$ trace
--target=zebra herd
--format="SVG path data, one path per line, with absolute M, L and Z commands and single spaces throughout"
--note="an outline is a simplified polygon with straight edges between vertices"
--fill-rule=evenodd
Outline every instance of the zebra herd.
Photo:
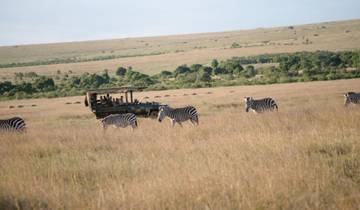
M 195 125 L 199 124 L 198 116 L 196 108 L 189 106 L 181 108 L 177 108 L 173 109 L 167 105 L 164 105 L 160 107 L 157 120 L 160 122 L 166 117 L 167 117 L 171 120 L 172 126 L 173 128 L 177 122 L 180 126 L 182 126 L 182 122 L 189 120 Z M 101 120 L 101 125 L 105 130 L 108 126 L 112 125 L 118 128 L 120 127 L 125 128 L 123 127 L 131 126 L 133 130 L 134 129 L 138 127 L 136 115 L 131 113 L 126 113 L 128 114 L 113 114 L 106 117 Z
M 196 108 L 191 106 L 187 106 L 182 108 L 172 108 L 168 105 L 164 105 L 160 107 L 157 119 L 160 123 L 166 117 L 170 119 L 173 128 L 177 122 L 181 127 L 183 122 L 190 120 L 191 124 L 198 125 L 199 123 L 199 117 Z M 107 127 L 112 125 L 119 128 L 119 127 L 124 128 L 130 125 L 134 129 L 138 127 L 136 115 L 131 113 L 125 114 L 116 114 L 110 115 L 102 119 L 100 122 L 105 131 Z M 256 113 L 268 111 L 278 110 L 278 106 L 275 100 L 271 98 L 265 98 L 256 100 L 251 97 L 244 97 L 245 105 L 245 111 L 247 112 L 251 110 Z M 22 118 L 18 117 L 14 117 L 9 119 L 4 120 L 0 120 L 0 131 L 7 131 L 23 132 L 26 130 L 26 126 L 25 122 Z M 344 105 L 347 106 L 350 104 L 360 104 L 360 93 L 350 92 L 344 94 L 345 100 Z
M 167 116 L 170 120 L 173 128 L 177 122 L 181 127 L 183 122 L 190 120 L 193 125 L 199 125 L 199 117 L 196 108 L 191 106 L 187 106 L 182 108 L 172 108 L 167 105 L 163 105 L 165 106 L 161 106 L 158 115 L 158 121 L 161 122 Z M 244 97 L 245 105 L 245 110 L 247 113 L 250 109 L 255 113 L 260 113 L 268 111 L 278 111 L 278 106 L 275 100 L 271 98 L 265 98 L 256 100 L 251 97 Z M 135 114 L 124 114 L 126 115 L 117 114 L 115 115 L 110 115 L 106 117 L 102 120 L 102 124 L 105 129 L 108 125 L 113 125 L 116 127 L 125 127 L 129 125 L 133 128 L 137 128 L 137 122 Z M 344 94 L 345 98 L 345 106 L 351 103 L 360 104 L 360 93 L 349 92 Z

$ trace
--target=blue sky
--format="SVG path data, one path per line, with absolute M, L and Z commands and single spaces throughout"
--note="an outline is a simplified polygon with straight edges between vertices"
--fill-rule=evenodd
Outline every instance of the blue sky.
M 355 19 L 360 19 L 360 0 L 261 0 L 183 0 L 179 1 L 167 0 L 58 0 L 0 0 L 0 45 L 7 45 L 75 41 L 130 37 L 207 32 L 247 29 L 262 27 L 282 26 L 340 20 Z

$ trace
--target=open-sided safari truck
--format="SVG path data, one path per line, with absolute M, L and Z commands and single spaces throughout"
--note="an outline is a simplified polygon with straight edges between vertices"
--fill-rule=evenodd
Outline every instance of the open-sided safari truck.
M 141 91 L 145 88 L 127 87 L 123 87 L 119 88 L 101 89 L 91 90 L 87 91 L 84 102 L 85 106 L 89 106 L 91 110 L 96 116 L 97 119 L 106 117 L 111 114 L 116 114 L 133 113 L 140 117 L 156 117 L 159 110 L 161 104 L 157 102 L 147 102 L 143 103 L 133 97 L 133 92 Z

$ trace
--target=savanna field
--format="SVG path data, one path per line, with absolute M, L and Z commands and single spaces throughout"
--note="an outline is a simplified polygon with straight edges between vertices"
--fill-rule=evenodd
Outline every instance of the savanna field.
M 0 134 L 0 209 L 360 209 L 360 106 L 344 107 L 344 92 L 360 90 L 360 79 L 258 86 L 248 86 L 142 92 L 135 95 L 140 101 L 153 100 L 169 104 L 174 107 L 194 105 L 200 114 L 200 125 L 196 127 L 187 122 L 181 127 L 171 128 L 169 120 L 160 123 L 155 119 L 139 119 L 139 128 L 135 130 L 110 128 L 105 132 L 88 108 L 75 102 L 83 102 L 84 97 L 74 97 L 51 99 L 37 99 L 0 102 L 0 119 L 19 115 L 27 121 L 27 133 L 21 135 Z M 261 114 L 246 113 L 243 100 L 246 95 L 256 98 L 273 97 L 279 105 L 279 111 Z

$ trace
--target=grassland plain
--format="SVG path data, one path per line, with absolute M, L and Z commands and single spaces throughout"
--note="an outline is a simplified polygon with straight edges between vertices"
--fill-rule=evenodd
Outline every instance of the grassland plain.
M 214 58 L 222 60 L 235 56 L 244 56 L 273 53 L 325 50 L 335 51 L 360 49 L 360 20 L 350 20 L 352 21 L 331 22 L 298 26 L 235 31 L 227 32 L 183 35 L 155 37 L 118 39 L 111 40 L 65 43 L 0 47 L 0 64 L 16 62 L 28 62 L 72 58 L 95 58 L 101 56 L 124 56 L 124 58 L 76 63 L 6 68 L 0 69 L 0 75 L 2 79 L 8 79 L 13 77 L 14 72 L 34 72 L 47 75 L 54 75 L 58 70 L 66 73 L 70 70 L 76 74 L 87 72 L 91 73 L 100 72 L 107 68 L 112 74 L 118 66 L 131 66 L 136 70 L 149 74 L 154 74 L 164 70 L 173 70 L 178 66 L 184 64 L 190 65 L 194 63 L 208 64 Z M 238 44 L 236 48 L 230 48 L 234 43 Z
M 171 129 L 168 121 L 161 123 L 151 119 L 139 119 L 139 129 L 133 132 L 129 129 L 110 129 L 105 133 L 88 109 L 78 104 L 65 104 L 69 102 L 83 101 L 82 97 L 25 100 L 0 102 L 0 118 L 17 115 L 25 118 L 28 123 L 28 132 L 23 135 L 0 134 L 0 209 L 177 209 L 360 209 L 360 106 L 343 107 L 343 92 L 360 90 L 360 79 L 321 82 L 198 89 L 174 90 L 138 93 L 139 100 L 156 100 L 176 106 L 188 104 L 196 106 L 200 113 L 200 124 L 197 128 L 189 124 Z M 279 112 L 262 114 L 244 113 L 243 96 L 263 97 L 270 96 L 276 99 L 280 108 Z M 10 105 L 23 105 L 23 108 L 8 109 Z

